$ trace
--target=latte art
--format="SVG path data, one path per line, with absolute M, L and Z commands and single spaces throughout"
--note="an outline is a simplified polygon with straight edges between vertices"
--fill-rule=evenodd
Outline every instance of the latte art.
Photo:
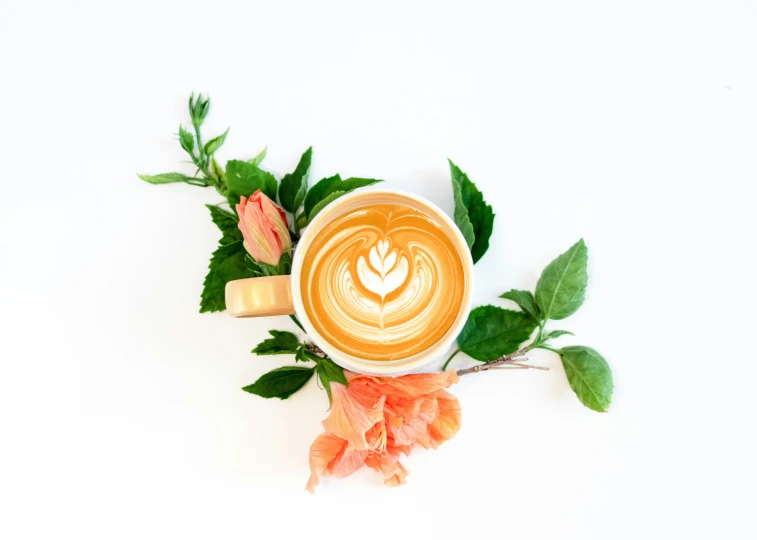
M 448 332 L 458 316 L 464 293 L 464 275 L 462 259 L 447 232 L 429 216 L 415 209 L 397 204 L 372 204 L 349 212 L 326 224 L 309 245 L 307 255 L 302 266 L 300 285 L 303 302 L 308 318 L 322 338 L 341 351 L 369 360 L 393 360 L 405 358 L 421 352 L 438 342 Z

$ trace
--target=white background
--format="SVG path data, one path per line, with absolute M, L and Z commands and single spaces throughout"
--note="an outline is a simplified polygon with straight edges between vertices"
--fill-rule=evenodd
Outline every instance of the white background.
M 475 3 L 349 2 L 34 1 L 6 0 L 0 6 L 0 143 L 3 176 L 0 209 L 0 534 L 2 538 L 291 538 L 321 535 L 336 538 L 757 538 L 755 303 L 755 183 L 757 179 L 757 5 L 747 0 L 540 1 Z M 411 474 L 405 487 L 388 489 L 371 469 L 322 484 L 314 497 L 305 492 L 309 445 L 321 429 L 328 402 L 314 382 L 288 401 L 264 400 L 238 389 L 292 358 L 249 355 L 270 328 L 293 329 L 289 319 L 235 320 L 224 313 L 199 315 L 198 302 L 207 263 L 219 235 L 202 204 L 220 200 L 210 188 L 145 185 L 134 173 L 190 172 L 174 134 L 187 117 L 185 100 L 192 89 L 212 95 L 206 138 L 232 126 L 220 158 L 250 158 L 268 144 L 266 166 L 279 175 L 292 171 L 302 150 L 314 145 L 313 179 L 333 174 L 386 178 L 385 187 L 409 189 L 452 211 L 447 156 L 455 160 L 481 188 L 497 213 L 491 249 L 477 266 L 475 303 L 507 304 L 496 296 L 511 288 L 532 288 L 544 265 L 582 236 L 590 249 L 590 282 L 585 304 L 575 316 L 552 326 L 576 332 L 559 343 L 592 345 L 607 357 L 617 385 L 608 415 L 582 408 L 568 386 L 557 356 L 541 351 L 530 358 L 552 371 L 493 372 L 465 377 L 453 390 L 463 406 L 463 428 L 436 452 L 419 450 L 404 461 Z

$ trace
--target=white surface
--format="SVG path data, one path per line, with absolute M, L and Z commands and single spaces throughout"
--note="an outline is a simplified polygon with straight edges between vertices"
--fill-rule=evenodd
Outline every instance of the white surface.
M 496 13 L 483 4 L 332 3 L 4 1 L 0 7 L 1 139 L 4 181 L 0 210 L 0 419 L 0 538 L 293 538 L 321 534 L 334 538 L 412 537 L 603 538 L 755 538 L 755 410 L 754 186 L 757 175 L 757 6 L 745 0 L 597 2 L 505 2 Z M 173 171 L 183 154 L 172 135 L 186 118 L 184 101 L 191 89 L 210 93 L 213 103 L 206 134 L 233 126 L 221 157 L 247 157 L 269 144 L 268 167 L 278 174 L 291 171 L 304 148 L 314 145 L 314 177 L 335 173 L 386 178 L 386 187 L 410 188 L 450 211 L 452 199 L 445 157 L 451 157 L 478 183 L 497 212 L 492 248 L 477 266 L 476 304 L 485 303 L 511 287 L 532 287 L 543 265 L 583 235 L 590 249 L 590 287 L 582 310 L 559 325 L 577 333 L 562 342 L 592 345 L 609 358 L 617 385 L 609 415 L 583 409 L 571 392 L 555 355 L 533 354 L 550 372 L 502 372 L 466 377 L 453 389 L 463 405 L 463 430 L 439 451 L 418 451 L 408 459 L 409 485 L 388 489 L 367 469 L 343 481 L 326 480 L 314 497 L 302 490 L 308 475 L 307 452 L 326 412 L 326 398 L 314 383 L 288 401 L 266 401 L 238 390 L 287 358 L 256 358 L 248 352 L 270 328 L 291 328 L 287 318 L 262 322 L 196 313 L 205 267 L 218 235 L 202 204 L 218 200 L 212 190 L 143 184 L 134 174 Z

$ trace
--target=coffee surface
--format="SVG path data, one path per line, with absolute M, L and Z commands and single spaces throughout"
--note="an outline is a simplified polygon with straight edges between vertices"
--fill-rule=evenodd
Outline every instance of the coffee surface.
M 463 264 L 455 244 L 448 234 L 433 218 L 418 210 L 400 204 L 372 204 L 349 212 L 329 222 L 318 232 L 309 246 L 301 270 L 300 285 L 303 304 L 309 320 L 321 336 L 332 346 L 348 354 L 370 360 L 395 360 L 409 357 L 431 347 L 448 332 L 458 316 L 464 295 L 465 279 Z

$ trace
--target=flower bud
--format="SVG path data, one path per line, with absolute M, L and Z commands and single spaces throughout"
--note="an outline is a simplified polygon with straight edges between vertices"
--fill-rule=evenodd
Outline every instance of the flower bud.
M 236 205 L 236 210 L 239 217 L 239 226 L 244 238 L 244 246 L 249 253 L 256 261 L 274 266 L 278 264 L 280 258 L 284 251 L 291 247 L 291 240 L 285 212 L 280 208 L 259 189 L 248 198 L 241 197 L 240 204 Z

